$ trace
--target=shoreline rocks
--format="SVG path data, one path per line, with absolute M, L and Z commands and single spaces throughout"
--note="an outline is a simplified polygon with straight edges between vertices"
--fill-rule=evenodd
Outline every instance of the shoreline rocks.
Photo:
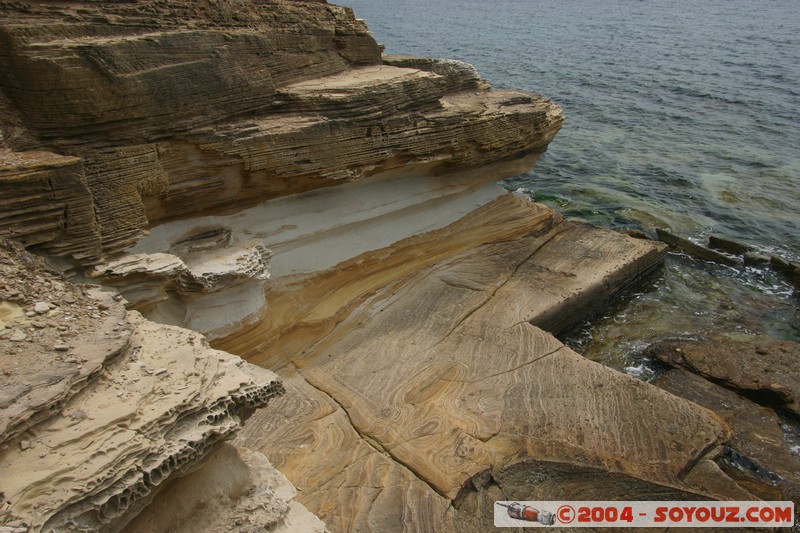
M 739 486 L 761 499 L 776 501 L 800 501 L 800 459 L 796 444 L 792 447 L 791 436 L 800 434 L 800 419 L 798 415 L 796 398 L 797 388 L 796 378 L 800 371 L 797 355 L 798 344 L 790 342 L 779 342 L 763 338 L 718 336 L 691 339 L 667 339 L 651 344 L 643 353 L 666 364 L 670 368 L 653 382 L 656 386 L 711 410 L 725 420 L 732 429 L 732 437 L 715 460 L 716 465 Z M 796 508 L 796 521 L 800 515 Z
M 160 491 L 219 452 L 222 441 L 232 438 L 250 413 L 284 392 L 278 376 L 229 354 L 211 349 L 204 338 L 194 332 L 145 321 L 137 312 L 127 312 L 111 292 L 95 287 L 77 286 L 56 277 L 43 262 L 8 241 L 0 240 L 0 300 L 8 308 L 10 299 L 33 310 L 34 317 L 5 315 L 15 330 L 26 337 L 0 339 L 0 508 L 0 524 L 24 524 L 25 531 L 70 531 L 85 528 L 115 532 L 144 509 Z M 273 492 L 263 492 L 261 502 L 284 502 L 273 514 L 273 521 L 282 520 L 290 510 L 291 490 L 280 499 Z M 235 509 L 240 494 L 233 489 L 224 495 Z M 183 500 L 177 495 L 172 501 L 176 506 Z M 44 327 L 33 325 L 40 316 Z
M 800 290 L 800 265 L 775 254 L 760 250 L 751 245 L 738 242 L 713 235 L 709 236 L 709 248 L 705 247 L 661 229 L 656 229 L 657 239 L 668 244 L 674 249 L 699 259 L 733 267 L 746 266 L 769 266 L 784 277 L 787 283 L 793 286 L 795 290 Z
M 644 352 L 645 356 L 662 362 L 674 367 L 681 367 L 767 406 L 785 409 L 800 417 L 800 345 L 790 341 L 779 342 L 764 338 L 739 340 L 718 335 L 694 339 L 682 339 L 664 340 L 651 344 Z
M 226 0 L 204 4 L 141 0 L 72 4 L 23 1 L 0 4 L 0 127 L 0 232 L 20 245 L 1 244 L 0 427 L 0 523 L 39 530 L 235 529 L 324 530 L 323 518 L 332 531 L 481 531 L 490 529 L 492 500 L 561 494 L 565 499 L 708 498 L 748 499 L 759 486 L 720 466 L 728 449 L 747 454 L 746 445 L 734 443 L 741 422 L 587 360 L 565 347 L 553 335 L 660 265 L 667 247 L 575 222 L 492 184 L 532 168 L 564 123 L 562 108 L 543 96 L 511 90 L 494 91 L 469 65 L 449 60 L 387 56 L 350 9 L 319 2 Z M 55 276 L 18 246 L 35 249 L 78 280 L 93 279 L 122 293 L 75 285 Z

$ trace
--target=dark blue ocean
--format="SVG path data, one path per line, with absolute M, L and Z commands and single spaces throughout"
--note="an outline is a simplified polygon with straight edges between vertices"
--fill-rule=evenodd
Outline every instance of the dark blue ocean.
M 701 241 L 711 233 L 747 242 L 796 260 L 800 259 L 800 0 L 605 0 L 499 0 L 491 2 L 474 0 L 339 0 L 364 19 L 387 53 L 455 58 L 471 63 L 495 88 L 516 88 L 544 94 L 565 108 L 565 125 L 533 172 L 508 181 L 507 187 L 522 190 L 566 215 L 615 229 L 639 228 L 651 232 L 658 227 Z M 635 351 L 656 337 L 720 331 L 744 335 L 765 334 L 782 339 L 800 339 L 798 299 L 780 277 L 764 269 L 729 269 L 673 255 L 659 274 L 565 338 L 570 345 L 586 355 L 635 373 L 644 371 Z

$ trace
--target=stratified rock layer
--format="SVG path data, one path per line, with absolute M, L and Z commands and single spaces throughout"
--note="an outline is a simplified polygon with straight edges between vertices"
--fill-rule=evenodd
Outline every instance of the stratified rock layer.
M 350 9 L 319 2 L 229 0 L 206 5 L 141 0 L 130 2 L 65 3 L 5 2 L 0 5 L 0 103 L 8 112 L 0 119 L 6 144 L 28 161 L 25 169 L 0 157 L 0 198 L 14 207 L 14 217 L 0 217 L 0 230 L 81 264 L 97 262 L 136 243 L 152 225 L 173 219 L 235 212 L 266 200 L 370 177 L 396 169 L 430 175 L 541 153 L 562 125 L 561 108 L 541 96 L 512 91 L 490 92 L 471 67 L 454 61 L 389 58 L 384 64 L 378 45 Z M 45 232 L 27 228 L 32 208 L 19 209 L 26 200 L 49 213 Z M 58 175 L 48 190 L 30 194 L 42 183 L 43 173 Z M 39 149 L 71 156 L 57 161 Z
M 0 525 L 24 522 L 30 531 L 119 530 L 175 478 L 194 470 L 241 428 L 241 419 L 285 390 L 274 373 L 248 364 L 236 356 L 210 348 L 202 335 L 179 328 L 145 321 L 137 312 L 128 312 L 108 291 L 76 286 L 58 279 L 37 260 L 9 242 L 0 240 L 0 296 L 4 322 L 0 337 Z M 290 510 L 291 490 L 281 498 L 263 489 L 259 505 L 276 504 L 279 508 L 259 525 L 281 522 Z M 243 491 L 231 491 L 225 494 L 236 509 Z M 253 479 L 239 483 L 241 489 L 266 485 Z M 241 508 L 238 515 L 245 516 L 248 509 Z
M 781 420 L 772 410 L 756 404 L 731 391 L 681 369 L 674 369 L 667 372 L 656 381 L 656 385 L 672 393 L 690 400 L 713 411 L 729 423 L 733 431 L 733 436 L 724 454 L 719 461 L 724 470 L 744 488 L 764 500 L 783 501 L 800 499 L 800 458 L 789 449 L 789 445 L 784 439 Z
M 81 159 L 77 157 L 65 156 L 43 151 L 15 152 L 0 147 L 0 187 L 4 194 L 0 195 L 0 234 L 13 238 L 27 246 L 35 246 L 54 255 L 70 255 L 78 260 L 87 260 L 100 255 L 100 235 L 94 211 L 94 206 Z
M 800 415 L 800 376 L 797 372 L 800 355 L 800 344 L 790 341 L 779 342 L 761 338 L 757 339 L 737 340 L 722 336 L 711 336 L 697 339 L 665 339 L 652 344 L 644 351 L 645 355 L 673 366 L 685 368 L 719 384 L 759 400 L 763 403 L 787 409 L 796 415 Z
M 552 335 L 592 311 L 660 263 L 666 247 L 573 222 L 492 184 L 530 169 L 563 124 L 561 108 L 542 96 L 513 91 L 492 91 L 470 66 L 456 61 L 380 55 L 380 48 L 351 10 L 322 2 L 224 0 L 208 3 L 133 0 L 124 2 L 0 2 L 0 122 L 4 147 L 0 162 L 0 233 L 57 258 L 89 278 L 120 289 L 131 307 L 158 321 L 191 327 L 225 349 L 282 374 L 289 393 L 254 415 L 234 448 L 220 443 L 238 431 L 242 415 L 282 391 L 275 375 L 208 346 L 200 335 L 176 327 L 155 325 L 106 294 L 89 310 L 83 292 L 70 288 L 80 328 L 58 324 L 59 309 L 5 288 L 0 339 L 15 356 L 34 345 L 36 368 L 18 371 L 11 356 L 1 360 L 22 384 L 2 383 L 2 521 L 26 520 L 36 528 L 130 530 L 322 529 L 322 523 L 307 515 L 262 453 L 302 490 L 297 498 L 337 531 L 485 531 L 492 528 L 492 501 L 500 499 L 613 499 L 750 498 L 750 493 L 716 465 L 733 433 L 721 418 L 695 404 L 586 360 L 565 347 Z

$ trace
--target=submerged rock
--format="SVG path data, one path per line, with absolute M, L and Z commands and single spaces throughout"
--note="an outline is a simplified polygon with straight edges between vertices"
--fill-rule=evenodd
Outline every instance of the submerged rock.
M 687 239 L 683 238 L 661 229 L 656 229 L 658 240 L 669 244 L 672 248 L 686 253 L 694 257 L 704 260 L 730 266 L 735 266 L 739 264 L 738 261 L 728 256 L 694 243 Z
M 774 269 L 784 275 L 787 279 L 796 289 L 800 289 L 800 265 L 794 263 L 776 255 L 770 255 L 770 263 Z
M 728 239 L 718 236 L 712 234 L 709 238 L 709 247 L 718 250 L 731 254 L 738 255 L 743 255 L 754 250 L 753 246 Z

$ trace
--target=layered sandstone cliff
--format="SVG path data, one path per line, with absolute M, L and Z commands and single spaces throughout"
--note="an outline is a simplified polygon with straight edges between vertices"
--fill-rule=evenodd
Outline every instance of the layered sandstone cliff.
M 203 336 L 187 330 L 145 321 L 138 312 L 126 312 L 119 298 L 97 287 L 80 287 L 59 279 L 44 264 L 8 241 L 0 241 L 0 301 L 4 326 L 0 334 L 0 523 L 14 531 L 118 531 L 163 491 L 175 492 L 175 479 L 188 473 L 204 497 L 191 499 L 184 493 L 170 499 L 175 507 L 167 517 L 150 513 L 151 531 L 161 530 L 172 521 L 185 521 L 216 498 L 228 502 L 227 521 L 218 525 L 223 532 L 233 520 L 246 525 L 281 527 L 298 520 L 322 532 L 324 526 L 292 500 L 293 492 L 274 493 L 282 478 L 260 454 L 225 444 L 241 427 L 241 420 L 285 391 L 275 373 L 245 363 L 236 356 L 210 348 Z M 221 461 L 236 475 L 210 477 L 203 474 Z M 207 531 L 214 530 L 215 520 L 206 519 Z
M 355 225 L 388 223 L 395 231 L 375 227 L 370 243 L 333 243 L 342 252 L 322 261 L 285 253 L 276 257 L 286 274 L 323 267 L 431 227 L 444 225 L 499 194 L 480 187 L 529 168 L 561 126 L 561 108 L 541 97 L 512 91 L 491 91 L 470 66 L 455 61 L 382 59 L 379 47 L 350 10 L 322 3 L 279 1 L 174 5 L 145 1 L 75 5 L 68 3 L 4 3 L 0 55 L 3 101 L 10 118 L 4 121 L 6 151 L 0 153 L 1 186 L 0 229 L 26 245 L 81 265 L 98 264 L 91 276 L 122 288 L 134 307 L 161 320 L 186 325 L 215 338 L 256 319 L 265 302 L 256 295 L 268 269 L 259 242 L 275 251 Z M 361 181 L 338 206 L 311 191 Z M 182 222 L 166 233 L 137 243 L 153 225 L 172 220 Z M 456 201 L 450 209 L 434 213 L 430 208 L 448 198 Z M 223 299 L 237 303 L 211 316 L 202 309 L 217 308 Z M 131 246 L 147 255 L 112 257 Z M 267 201 L 292 195 L 295 206 Z M 456 169 L 469 170 L 470 175 L 451 176 Z M 484 167 L 502 161 L 499 168 Z
M 700 406 L 582 358 L 552 337 L 660 264 L 666 247 L 572 221 L 494 184 L 531 168 L 563 124 L 561 108 L 541 95 L 493 90 L 470 66 L 458 61 L 386 56 L 351 10 L 321 2 L 281 0 L 194 2 L 131 0 L 119 2 L 0 2 L 0 104 L 3 145 L 0 155 L 0 234 L 48 258 L 66 274 L 121 292 L 94 305 L 83 290 L 53 278 L 77 303 L 67 316 L 87 322 L 80 349 L 62 335 L 56 306 L 40 319 L 25 286 L 7 285 L 1 299 L 11 324 L 0 332 L 8 383 L 3 383 L 4 440 L 0 453 L 4 502 L 0 522 L 24 521 L 35 529 L 164 530 L 271 530 L 278 527 L 324 528 L 301 505 L 324 519 L 331 531 L 481 531 L 491 527 L 494 499 L 752 498 L 751 494 L 717 467 L 732 431 L 723 420 Z M 29 374 L 14 367 L 19 349 L 42 347 Z M 269 401 L 254 414 L 232 445 L 220 443 L 238 432 L 242 414 Z M 36 267 L 7 262 L 14 280 Z M 208 346 L 201 333 L 217 348 L 245 357 L 261 369 Z

